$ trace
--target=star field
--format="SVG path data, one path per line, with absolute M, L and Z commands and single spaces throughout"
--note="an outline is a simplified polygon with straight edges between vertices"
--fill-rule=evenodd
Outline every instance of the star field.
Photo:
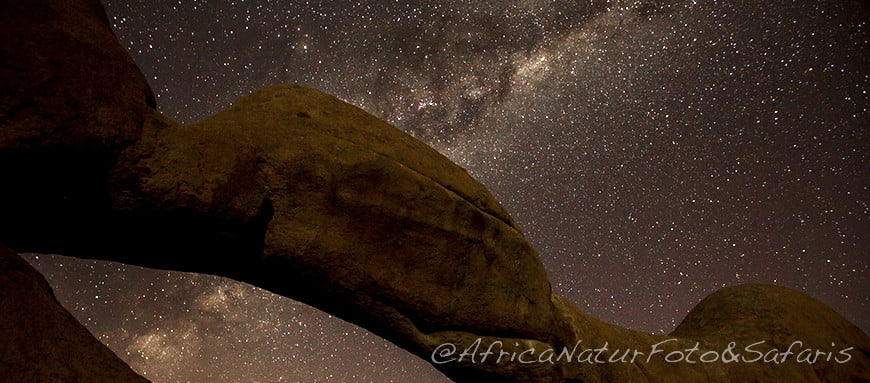
M 526 0 L 481 4 L 471 2 L 339 1 L 189 1 L 125 2 L 104 0 L 110 22 L 154 89 L 160 110 L 175 121 L 194 124 L 260 87 L 291 81 L 328 92 L 379 117 L 436 148 L 487 186 L 516 220 L 542 258 L 555 291 L 599 319 L 641 331 L 668 333 L 701 298 L 724 286 L 745 283 L 771 283 L 795 288 L 823 301 L 865 330 L 870 329 L 870 251 L 868 213 L 868 114 L 870 10 L 865 2 L 605 1 L 570 2 Z M 138 371 L 154 381 L 447 381 L 422 361 L 359 328 L 298 303 L 226 279 L 51 256 L 28 257 L 51 281 L 59 298 L 89 329 Z

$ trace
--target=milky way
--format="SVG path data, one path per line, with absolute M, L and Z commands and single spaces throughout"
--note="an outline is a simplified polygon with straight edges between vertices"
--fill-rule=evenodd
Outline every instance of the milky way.
M 360 107 L 433 146 L 485 184 L 514 217 L 543 260 L 555 290 L 595 317 L 637 330 L 668 333 L 700 299 L 719 288 L 740 283 L 772 283 L 798 289 L 823 301 L 867 331 L 870 326 L 870 256 L 868 198 L 869 13 L 867 2 L 631 1 L 501 1 L 489 5 L 466 1 L 422 2 L 353 1 L 104 2 L 115 32 L 142 69 L 158 97 L 159 110 L 177 121 L 190 124 L 209 116 L 257 88 L 288 81 L 320 89 Z M 149 270 L 117 264 L 40 255 L 27 257 L 50 279 L 59 297 L 90 330 L 141 373 L 155 381 L 447 381 L 442 375 L 420 360 L 361 329 L 306 306 L 236 282 L 208 276 Z

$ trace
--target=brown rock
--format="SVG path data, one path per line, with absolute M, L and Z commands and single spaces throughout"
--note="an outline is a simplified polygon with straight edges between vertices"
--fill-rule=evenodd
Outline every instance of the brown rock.
M 571 332 L 554 321 L 550 288 L 541 261 L 509 217 L 485 188 L 439 153 L 397 129 L 327 94 L 294 85 L 279 85 L 256 92 L 204 122 L 184 127 L 161 119 L 144 127 L 142 139 L 123 153 L 114 173 L 115 210 L 122 214 L 122 223 L 111 236 L 123 244 L 127 262 L 208 272 L 234 277 L 313 304 L 337 315 L 356 321 L 423 356 L 456 333 L 493 335 L 546 341 Z
M 0 243 L 0 320 L 0 382 L 149 382 L 134 372 L 110 350 L 100 342 L 65 309 L 58 302 L 46 280 L 25 261 L 10 249 Z
M 763 377 L 765 381 L 811 381 L 834 382 L 870 381 L 870 340 L 865 333 L 826 305 L 809 296 L 787 288 L 773 285 L 746 284 L 721 289 L 705 298 L 693 309 L 671 335 L 679 337 L 699 339 L 711 344 L 727 345 L 731 340 L 742 346 L 737 349 L 749 359 L 759 358 L 757 354 L 746 352 L 745 347 L 760 341 L 766 342 L 751 348 L 774 357 L 774 349 L 785 353 L 790 347 L 794 355 L 778 356 L 780 364 L 759 362 L 728 365 L 728 375 L 739 381 L 749 381 Z M 854 348 L 844 352 L 850 356 L 839 353 L 850 347 Z
M 262 250 L 252 245 L 250 255 L 224 254 L 235 263 L 261 257 L 263 262 L 293 264 L 286 271 L 304 268 L 306 277 L 329 282 L 322 287 L 343 294 L 365 295 L 366 306 L 373 300 L 408 315 L 427 314 L 413 318 L 414 326 L 430 329 L 463 328 L 484 333 L 509 330 L 526 337 L 547 338 L 551 327 L 549 287 L 542 264 L 515 225 L 486 189 L 433 149 L 368 114 L 321 92 L 293 85 L 280 85 L 256 92 L 209 119 L 193 126 L 163 125 L 146 128 L 144 138 L 125 152 L 115 171 L 120 184 L 116 208 L 135 216 L 185 209 L 185 214 L 212 218 L 216 225 L 245 224 L 261 221 L 268 209 L 269 224 L 256 240 L 264 241 Z M 174 225 L 169 221 L 154 226 Z

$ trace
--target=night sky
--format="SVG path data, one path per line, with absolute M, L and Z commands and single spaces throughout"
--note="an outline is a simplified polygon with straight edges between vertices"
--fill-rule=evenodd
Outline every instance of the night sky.
M 869 155 L 870 7 L 866 1 L 575 1 L 520 0 L 479 3 L 471 1 L 178 1 L 104 1 L 111 24 L 157 93 L 159 110 L 180 123 L 195 123 L 259 88 L 288 81 L 326 91 L 379 117 L 436 148 L 487 186 L 517 221 L 544 261 L 554 290 L 597 318 L 635 330 L 668 333 L 701 298 L 724 286 L 750 282 L 786 285 L 818 298 L 867 331 L 870 327 Z M 271 381 L 447 381 L 431 366 L 364 330 L 299 303 L 226 279 L 45 255 L 27 257 L 49 278 L 60 300 L 101 340 L 153 382 Z

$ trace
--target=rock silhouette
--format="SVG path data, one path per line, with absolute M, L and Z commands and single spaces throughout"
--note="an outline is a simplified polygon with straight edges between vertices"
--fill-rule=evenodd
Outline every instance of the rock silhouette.
M 57 301 L 47 281 L 29 264 L 7 247 L 0 245 L 0 311 L 3 319 L 0 323 L 3 341 L 0 347 L 0 380 L 7 382 L 72 382 L 77 381 L 100 382 L 149 382 L 134 372 L 110 350 L 100 342 Z
M 455 344 L 459 354 L 477 341 L 481 352 L 494 343 L 515 357 L 458 360 L 434 365 L 456 381 L 557 382 L 688 381 L 707 382 L 754 381 L 836 382 L 870 380 L 870 338 L 821 302 L 777 286 L 749 285 L 724 289 L 703 300 L 670 337 L 628 330 L 593 319 L 551 291 L 541 260 L 508 214 L 482 185 L 432 148 L 359 109 L 323 93 L 295 85 L 278 85 L 255 92 L 208 119 L 190 126 L 177 125 L 154 110 L 153 97 L 139 70 L 115 39 L 98 1 L 68 3 L 35 1 L 24 4 L 4 1 L 1 76 L 5 92 L 0 109 L 0 176 L 10 187 L 0 188 L 0 240 L 18 251 L 38 251 L 119 261 L 139 265 L 228 276 L 307 303 L 355 323 L 430 361 L 433 354 L 447 357 L 444 344 Z M 722 353 L 733 341 L 740 348 L 765 339 L 752 350 L 784 350 L 794 341 L 802 341 L 802 348 L 825 350 L 843 360 L 840 350 L 849 347 L 847 363 L 825 357 L 815 363 L 669 362 L 665 354 L 695 348 L 695 356 L 711 351 Z M 575 360 L 548 363 L 545 356 L 576 346 Z M 516 355 L 528 349 L 539 360 L 525 364 Z M 628 349 L 645 353 L 640 357 L 615 361 Z M 16 343 L 15 347 L 31 351 L 39 345 Z M 35 359 L 33 369 L 44 369 Z

